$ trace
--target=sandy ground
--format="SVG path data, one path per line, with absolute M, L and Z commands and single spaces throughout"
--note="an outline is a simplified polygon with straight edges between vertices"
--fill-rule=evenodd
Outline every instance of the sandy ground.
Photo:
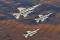
M 0 40 L 60 40 L 60 24 L 53 24 L 55 25 L 51 24 L 43 24 L 33 25 L 29 25 L 21 23 L 17 23 L 16 20 L 12 19 L 13 20 L 8 19 L 10 20 L 0 20 Z M 40 29 L 37 34 L 36 34 L 31 37 L 26 38 L 22 35 L 28 30 L 37 30 L 35 29 Z

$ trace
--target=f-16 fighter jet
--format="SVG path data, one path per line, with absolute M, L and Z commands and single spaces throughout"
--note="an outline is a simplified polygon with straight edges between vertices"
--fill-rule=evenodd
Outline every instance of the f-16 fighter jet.
M 44 22 L 49 16 L 53 14 L 54 13 L 50 13 L 47 15 L 37 15 L 40 17 L 35 19 L 38 24 L 40 22 L 38 21 Z
M 28 8 L 24 8 L 22 7 L 16 8 L 21 12 L 17 13 L 16 13 L 11 14 L 17 18 L 15 19 L 19 19 L 21 15 L 25 17 L 30 13 L 33 12 L 34 9 L 40 5 L 39 3 L 38 5 L 36 5 L 32 7 Z
M 29 37 L 27 36 L 32 36 L 37 33 L 37 31 L 41 30 L 39 29 L 37 29 L 33 31 L 27 31 L 26 30 L 27 34 L 24 34 L 25 38 Z

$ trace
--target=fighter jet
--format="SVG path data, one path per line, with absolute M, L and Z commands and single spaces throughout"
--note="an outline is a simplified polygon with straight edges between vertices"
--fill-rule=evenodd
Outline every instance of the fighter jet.
M 53 14 L 54 13 L 50 13 L 47 15 L 37 15 L 40 17 L 33 20 L 36 20 L 37 23 L 39 23 L 39 21 L 44 22 L 49 16 Z
M 32 6 L 34 7 L 25 8 L 21 7 L 17 8 L 20 12 L 18 13 L 14 13 L 11 15 L 15 16 L 16 19 L 19 19 L 21 15 L 25 17 L 30 13 L 33 12 L 34 9 L 40 5 L 39 3 L 38 5 Z
M 37 29 L 33 31 L 27 31 L 26 30 L 27 34 L 24 34 L 25 38 L 29 37 L 27 36 L 32 36 L 37 33 L 40 29 Z

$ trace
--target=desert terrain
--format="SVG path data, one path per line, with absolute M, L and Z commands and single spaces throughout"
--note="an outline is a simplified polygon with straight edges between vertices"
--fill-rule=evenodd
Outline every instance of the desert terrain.
M 60 24 L 43 24 L 33 25 L 29 25 L 21 23 L 17 23 L 16 20 L 12 19 L 11 20 L 9 19 L 7 20 L 0 20 L 0 40 L 60 40 Z M 36 30 L 37 29 L 41 29 L 36 33 L 38 34 L 36 34 L 31 37 L 26 38 L 22 35 L 28 30 Z

